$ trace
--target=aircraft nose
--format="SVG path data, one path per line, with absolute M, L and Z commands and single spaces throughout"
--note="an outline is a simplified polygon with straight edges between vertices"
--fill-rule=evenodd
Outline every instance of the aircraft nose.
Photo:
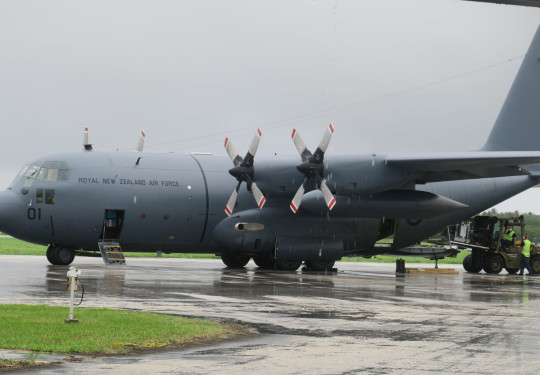
M 0 231 L 9 234 L 15 235 L 18 231 L 23 219 L 22 215 L 24 211 L 23 208 L 24 204 L 18 196 L 10 190 L 0 191 Z

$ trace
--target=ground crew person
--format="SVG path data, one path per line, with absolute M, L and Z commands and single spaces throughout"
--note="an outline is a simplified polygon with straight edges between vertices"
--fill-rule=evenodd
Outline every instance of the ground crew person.
M 513 226 L 509 224 L 508 228 L 504 234 L 502 239 L 501 244 L 504 247 L 508 247 L 516 244 L 516 234 L 513 230 Z
M 523 275 L 524 268 L 527 268 L 528 272 L 530 272 L 526 275 L 532 275 L 533 273 L 532 269 L 529 262 L 530 251 L 531 243 L 529 239 L 527 234 L 524 234 L 521 255 L 521 259 L 520 270 L 519 275 Z

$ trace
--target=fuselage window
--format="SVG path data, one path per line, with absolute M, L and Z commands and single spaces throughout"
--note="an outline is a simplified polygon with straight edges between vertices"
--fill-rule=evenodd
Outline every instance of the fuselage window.
M 54 204 L 55 202 L 55 190 L 53 189 L 46 189 L 45 192 L 45 203 L 48 204 Z
M 43 193 L 43 189 L 37 189 L 36 194 L 36 203 L 38 204 L 43 203 L 43 199 L 44 197 Z

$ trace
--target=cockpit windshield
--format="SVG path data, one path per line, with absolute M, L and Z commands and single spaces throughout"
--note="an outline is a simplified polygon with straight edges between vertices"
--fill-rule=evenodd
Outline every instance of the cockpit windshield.
M 24 184 L 25 187 L 29 187 L 33 184 L 34 180 L 51 181 L 67 181 L 69 178 L 69 169 L 67 163 L 63 161 L 45 161 L 42 165 L 32 164 L 25 165 L 21 170 L 17 176 L 23 176 L 27 178 Z

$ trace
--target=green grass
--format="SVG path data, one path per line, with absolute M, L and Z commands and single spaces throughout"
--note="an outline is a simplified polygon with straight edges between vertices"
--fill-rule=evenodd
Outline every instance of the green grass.
M 65 323 L 64 319 L 69 317 L 69 308 L 38 305 L 34 306 L 24 305 L 0 305 L 0 348 L 29 350 L 43 352 L 99 354 L 117 354 L 167 346 L 172 347 L 182 347 L 188 345 L 224 339 L 247 333 L 247 329 L 238 326 L 221 324 L 214 322 L 156 314 L 94 308 L 75 308 L 74 317 L 79 323 Z
M 47 247 L 45 246 L 37 245 L 26 242 L 13 238 L 0 238 L 0 254 L 5 255 L 45 255 Z
M 46 246 L 37 245 L 29 243 L 13 238 L 0 238 L 0 255 L 40 255 L 44 256 L 46 251 Z M 417 257 L 407 257 L 385 256 L 378 255 L 370 258 L 355 257 L 351 258 L 347 257 L 342 259 L 342 261 L 359 262 L 382 262 L 391 263 L 396 261 L 396 259 L 403 258 L 410 263 L 434 263 L 434 261 L 425 258 Z M 182 258 L 205 259 L 219 259 L 219 257 L 212 254 L 180 253 L 167 254 L 163 253 L 162 258 Z M 455 257 L 448 257 L 438 261 L 442 264 L 462 264 L 463 258 L 471 252 L 466 251 L 462 251 Z M 144 252 L 145 253 L 126 252 L 125 257 L 156 257 L 156 253 Z
M 19 240 L 14 238 L 0 238 L 0 255 L 40 255 L 44 256 L 46 252 L 47 246 L 37 245 Z M 202 254 L 180 253 L 167 254 L 163 253 L 161 257 L 168 258 L 193 258 L 216 259 L 220 258 L 212 254 Z M 157 257 L 156 253 L 144 252 L 145 253 L 126 252 L 125 257 Z
M 166 258 L 182 258 L 205 259 L 221 259 L 217 256 L 212 254 L 188 253 L 174 253 L 168 254 L 162 253 L 161 257 Z M 156 253 L 150 253 L 144 252 L 140 253 L 136 252 L 127 252 L 123 254 L 127 257 L 157 257 Z

